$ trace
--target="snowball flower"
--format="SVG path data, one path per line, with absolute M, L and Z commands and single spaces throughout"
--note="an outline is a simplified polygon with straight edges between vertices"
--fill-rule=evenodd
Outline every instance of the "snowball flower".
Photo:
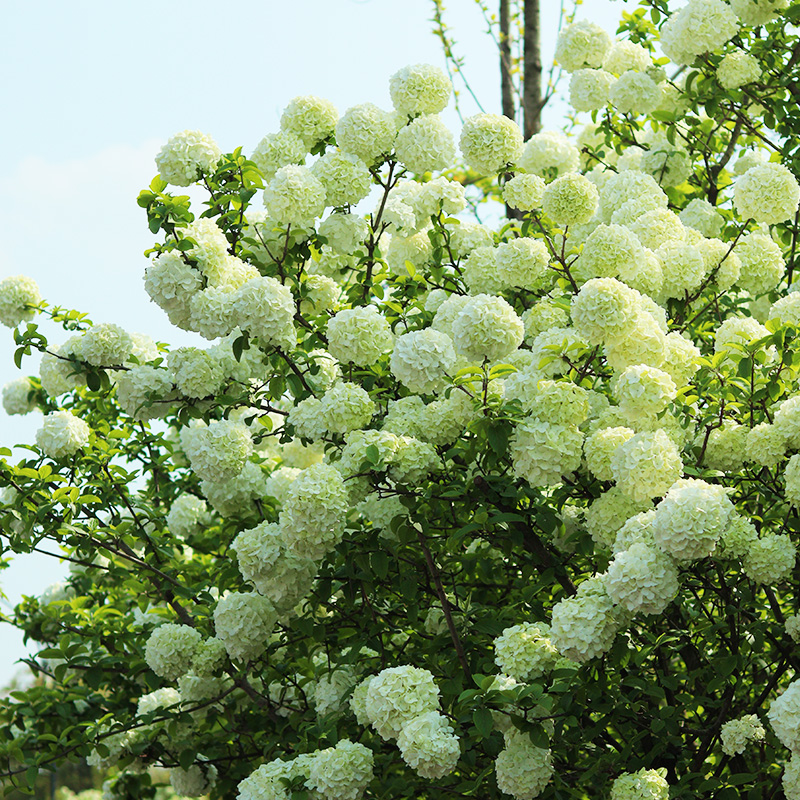
M 581 20 L 564 27 L 560 32 L 556 43 L 555 60 L 568 72 L 573 72 L 580 69 L 600 67 L 609 51 L 612 44 L 612 39 L 604 29 L 597 25 L 585 20 Z
M 731 0 L 730 4 L 743 25 L 755 27 L 767 23 L 776 17 L 780 12 L 788 7 L 790 0 Z
M 281 114 L 280 127 L 283 132 L 292 134 L 301 139 L 309 150 L 319 142 L 327 138 L 332 134 L 338 118 L 338 113 L 334 105 L 328 100 L 314 96 L 299 96 L 292 99 Z
M 199 797 L 208 793 L 216 781 L 217 769 L 212 764 L 205 768 L 200 764 L 195 763 L 184 769 L 180 767 L 174 767 L 169 770 L 171 785 L 177 795 L 184 797 Z
M 546 184 L 544 180 L 537 175 L 527 174 L 519 174 L 507 181 L 503 187 L 503 199 L 508 206 L 515 209 L 526 211 L 533 210 L 541 205 Z
M 439 68 L 428 64 L 407 65 L 390 77 L 390 95 L 395 109 L 403 115 L 436 114 L 442 111 L 447 106 L 452 90 L 451 81 L 445 72 Z
M 29 321 L 33 319 L 36 312 L 35 308 L 43 301 L 38 286 L 34 280 L 26 276 L 18 275 L 3 279 L 0 283 L 0 323 L 10 328 L 16 327 L 24 321 Z
M 233 313 L 241 329 L 258 338 L 262 347 L 273 346 L 286 350 L 293 350 L 296 340 L 293 318 L 296 310 L 291 290 L 272 277 L 260 276 L 249 280 L 237 290 L 233 304 Z
M 722 748 L 725 754 L 731 756 L 744 752 L 748 743 L 754 741 L 760 741 L 764 739 L 766 732 L 758 717 L 754 714 L 750 714 L 737 719 L 728 721 L 722 725 L 720 732 Z
M 213 482 L 221 482 L 235 477 L 241 473 L 253 449 L 250 433 L 246 425 L 230 420 L 211 421 L 207 427 L 188 428 L 181 439 L 181 444 L 193 470 L 201 479 Z
M 760 584 L 771 585 L 779 583 L 788 578 L 794 568 L 797 551 L 796 546 L 788 534 L 766 533 L 760 538 L 752 542 L 742 561 L 745 574 L 753 581 Z
M 551 640 L 561 654 L 574 661 L 582 663 L 603 653 L 610 648 L 619 629 L 619 621 L 614 612 L 614 605 L 601 580 L 594 578 L 583 582 L 579 587 L 576 595 L 560 600 L 552 609 Z
M 678 448 L 664 430 L 660 428 L 652 432 L 642 431 L 619 445 L 612 456 L 610 462 L 612 473 L 619 489 L 634 500 L 640 502 L 663 495 L 683 473 L 683 465 Z
M 174 535 L 181 537 L 188 537 L 198 532 L 201 525 L 207 518 L 207 505 L 203 499 L 190 494 L 181 494 L 174 501 L 166 517 L 167 526 Z
M 583 435 L 577 427 L 554 424 L 531 416 L 518 425 L 511 439 L 509 448 L 512 459 L 512 468 L 515 475 L 522 478 L 531 486 L 552 486 L 561 483 L 562 476 L 569 475 L 580 466 L 583 439 Z
M 375 729 L 384 740 L 398 737 L 404 726 L 416 717 L 429 712 L 438 710 L 439 691 L 432 675 L 429 671 L 411 666 L 401 666 L 383 670 L 370 680 L 366 696 L 365 711 Z
M 459 741 L 449 721 L 437 711 L 430 711 L 416 716 L 404 725 L 397 739 L 397 744 L 403 760 L 423 778 L 436 779 L 451 773 L 456 767 L 460 753 Z
M 776 735 L 783 745 L 795 753 L 800 752 L 800 680 L 795 680 L 787 688 L 780 697 L 773 701 L 768 712 L 769 721 Z
M 634 436 L 635 431 L 629 428 L 621 426 L 614 427 L 603 427 L 587 437 L 584 443 L 584 455 L 588 469 L 598 480 L 609 481 L 613 479 L 613 474 L 611 466 L 611 461 L 615 451 L 622 444 Z
M 456 356 L 452 341 L 448 335 L 432 328 L 421 329 L 398 336 L 390 360 L 390 368 L 394 376 L 411 391 L 417 394 L 426 394 L 439 391 L 445 385 L 446 373 L 452 372 L 456 362 Z
M 569 141 L 563 133 L 555 131 L 543 131 L 530 137 L 518 161 L 518 166 L 526 172 L 542 176 L 547 180 L 565 173 L 577 171 L 580 166 L 580 151 L 573 145 Z
M 723 88 L 729 90 L 734 90 L 758 80 L 761 76 L 761 70 L 758 60 L 750 54 L 736 51 L 726 55 L 717 67 L 717 79 Z
M 91 430 L 85 422 L 70 412 L 65 410 L 51 412 L 43 418 L 42 427 L 36 432 L 36 443 L 45 455 L 51 458 L 56 459 L 74 455 L 89 442 Z
M 455 155 L 455 142 L 450 131 L 438 116 L 432 114 L 416 118 L 398 132 L 394 145 L 397 159 L 410 171 L 420 175 L 426 172 L 442 170 L 451 165 Z
M 381 156 L 390 152 L 396 133 L 396 128 L 392 114 L 381 109 L 371 103 L 364 103 L 348 109 L 336 124 L 336 142 L 343 152 L 353 154 L 369 165 L 376 163 Z
M 160 177 L 169 184 L 177 186 L 189 186 L 203 174 L 213 172 L 221 156 L 221 152 L 215 141 L 209 136 L 199 131 L 186 130 L 171 137 L 158 153 L 155 159 Z
M 660 614 L 676 596 L 679 590 L 678 571 L 672 559 L 658 550 L 642 542 L 632 544 L 628 549 L 616 554 L 609 566 L 604 581 L 608 593 L 613 601 L 631 613 Z
M 616 79 L 612 74 L 602 69 L 581 69 L 573 72 L 569 86 L 569 102 L 576 111 L 593 111 L 604 107 L 609 99 L 609 93 Z
M 556 225 L 564 226 L 588 223 L 595 213 L 598 207 L 599 193 L 594 184 L 584 176 L 577 173 L 569 173 L 558 178 L 548 185 L 543 194 L 542 205 L 544 211 Z
M 393 336 L 388 322 L 373 305 L 341 310 L 329 320 L 327 328 L 329 353 L 342 364 L 353 362 L 356 366 L 370 366 L 377 362 L 383 354 L 391 350 L 393 345 Z
M 302 164 L 307 153 L 307 148 L 302 139 L 291 133 L 279 132 L 266 135 L 257 145 L 250 158 L 257 166 L 267 180 L 271 180 L 277 170 L 290 164 Z
M 195 651 L 202 640 L 201 634 L 189 625 L 168 623 L 159 626 L 151 633 L 145 648 L 145 660 L 148 666 L 158 675 L 172 682 L 190 670 Z
M 214 624 L 217 638 L 223 643 L 229 656 L 233 659 L 249 661 L 258 657 L 264 650 L 277 620 L 277 614 L 271 602 L 266 598 L 254 593 L 231 592 L 223 596 L 218 602 L 214 612 Z
M 311 172 L 322 184 L 326 193 L 326 205 L 336 207 L 354 205 L 368 195 L 372 185 L 372 177 L 367 166 L 358 156 L 340 151 L 329 151 L 319 158 L 311 168 Z
M 535 747 L 526 733 L 515 729 L 511 729 L 504 735 L 505 745 L 495 761 L 495 771 L 498 788 L 518 800 L 531 800 L 541 794 L 549 782 L 553 771 L 551 750 Z
M 698 479 L 682 479 L 675 482 L 657 507 L 653 525 L 653 532 L 656 545 L 677 560 L 682 561 L 692 560 L 711 555 L 733 511 L 733 507 L 724 488 Z
M 23 415 L 28 413 L 36 407 L 36 402 L 33 385 L 28 377 L 21 377 L 9 382 L 2 388 L 2 401 L 3 407 L 7 414 L 12 415 Z
M 481 174 L 494 174 L 505 168 L 509 164 L 514 164 L 518 159 L 523 149 L 523 138 L 519 127 L 510 119 L 501 115 L 482 113 L 468 118 L 463 124 L 459 145 L 462 153 L 468 165 Z
M 317 792 L 326 800 L 358 800 L 373 777 L 373 753 L 367 746 L 344 739 L 339 741 L 335 747 L 316 752 L 310 762 L 306 786 L 313 791 Z
M 522 681 L 534 680 L 553 669 L 559 655 L 549 638 L 550 627 L 543 623 L 524 623 L 503 630 L 501 635 L 494 640 L 495 662 L 503 673 Z
M 321 181 L 306 166 L 288 165 L 277 170 L 274 176 L 263 192 L 264 204 L 270 217 L 280 224 L 289 224 L 302 227 L 312 224 L 323 212 L 326 206 L 326 190 Z
M 687 4 L 669 17 L 661 30 L 661 45 L 663 51 L 671 61 L 677 64 L 691 64 L 698 55 L 716 50 L 723 45 L 737 33 L 739 25 L 736 15 L 729 5 L 721 0 L 690 0 Z
M 512 307 L 503 298 L 486 294 L 478 294 L 467 301 L 454 319 L 452 337 L 456 352 L 471 361 L 496 361 L 506 356 L 519 347 L 524 335 L 524 325 Z
M 608 277 L 588 280 L 573 299 L 571 312 L 573 323 L 577 331 L 591 344 L 599 344 L 621 338 L 633 328 L 639 308 L 638 293 L 616 279 Z
M 350 431 L 366 427 L 369 423 L 375 411 L 375 405 L 366 391 L 360 386 L 351 382 L 340 381 L 327 391 L 321 400 L 318 409 L 323 424 L 328 432 L 343 434 Z
M 339 470 L 327 464 L 314 464 L 303 471 L 290 485 L 280 517 L 280 525 L 287 545 L 297 556 L 320 560 L 341 541 L 349 505 L 347 489 Z
M 659 86 L 647 73 L 632 70 L 628 70 L 622 74 L 610 88 L 609 99 L 612 106 L 622 113 L 629 113 L 634 115 L 647 114 L 654 110 L 659 104 L 661 97 L 661 91 Z
M 647 770 L 643 768 L 635 773 L 624 773 L 613 782 L 611 792 L 611 800 L 668 800 L 669 794 L 669 786 L 665 778 L 666 770 Z
M 759 223 L 771 224 L 783 222 L 793 218 L 800 202 L 800 187 L 794 175 L 785 167 L 775 162 L 752 167 L 736 181 L 734 189 L 734 206 L 743 220 L 752 219 Z
M 613 393 L 623 413 L 633 417 L 659 414 L 676 398 L 677 388 L 671 377 L 665 371 L 642 364 L 627 367 L 614 382 Z

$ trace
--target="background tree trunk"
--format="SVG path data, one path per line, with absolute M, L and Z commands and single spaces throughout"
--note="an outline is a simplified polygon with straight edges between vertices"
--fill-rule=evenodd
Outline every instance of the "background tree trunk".
M 523 133 L 526 140 L 541 129 L 542 95 L 542 72 L 540 30 L 540 0 L 524 0 L 524 61 L 522 103 L 523 111 Z
M 500 30 L 499 47 L 501 78 L 501 91 L 502 113 L 511 120 L 515 120 L 515 108 L 511 70 L 511 48 L 509 6 L 509 0 L 500 0 L 499 15 L 499 24 Z

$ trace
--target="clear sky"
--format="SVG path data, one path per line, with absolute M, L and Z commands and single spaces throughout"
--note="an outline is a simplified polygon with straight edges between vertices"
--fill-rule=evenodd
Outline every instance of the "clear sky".
M 95 322 L 112 322 L 174 344 L 188 343 L 192 336 L 171 327 L 143 290 L 142 276 L 147 263 L 141 253 L 154 242 L 135 198 L 156 173 L 153 158 L 164 141 L 177 131 L 197 128 L 213 136 L 225 152 L 241 145 L 248 154 L 266 133 L 277 131 L 281 111 L 295 95 L 314 94 L 328 98 L 342 111 L 357 103 L 372 102 L 389 110 L 388 77 L 399 68 L 420 61 L 445 66 L 438 40 L 431 33 L 432 2 L 423 0 L 241 0 L 227 9 L 211 0 L 138 0 L 134 3 L 44 0 L 4 4 L 4 44 L 0 54 L 0 98 L 6 119 L 2 133 L 4 158 L 0 162 L 0 278 L 21 273 L 35 278 L 48 302 L 86 311 Z M 456 52 L 466 58 L 465 72 L 485 110 L 499 113 L 498 58 L 475 0 L 449 0 L 445 18 L 457 43 Z M 62 563 L 42 556 L 27 556 L 0 575 L 0 586 L 13 605 L 23 594 L 36 594 L 67 572 Z M 576 17 L 592 19 L 613 34 L 623 9 L 634 4 L 620 0 L 584 0 Z M 40 415 L 10 418 L 0 410 L 0 446 L 33 441 Z M 14 663 L 25 651 L 19 634 L 8 625 L 0 625 L 0 686 L 19 668 Z M 543 0 L 543 59 L 546 69 L 552 61 L 560 3 L 555 0 Z M 0 328 L 0 386 L 20 374 L 14 366 L 12 332 Z M 559 127 L 567 109 L 562 100 L 546 108 L 545 127 Z M 466 92 L 461 93 L 466 116 L 479 111 Z M 444 117 L 456 135 L 459 123 L 451 105 Z M 33 358 L 22 365 L 26 375 L 37 371 Z M 54 343 L 66 337 L 53 331 Z

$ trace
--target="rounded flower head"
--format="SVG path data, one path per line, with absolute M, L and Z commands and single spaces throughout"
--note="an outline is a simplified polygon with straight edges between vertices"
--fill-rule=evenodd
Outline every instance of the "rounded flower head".
M 390 152 L 396 133 L 396 128 L 393 115 L 370 103 L 364 103 L 348 109 L 336 124 L 336 142 L 343 152 L 353 154 L 369 165 L 376 163 L 381 156 Z
M 43 301 L 38 286 L 34 280 L 25 276 L 19 275 L 3 279 L 0 283 L 0 323 L 10 328 L 16 327 L 24 321 L 29 321 L 33 319 L 36 312 L 35 308 Z
M 327 239 L 329 245 L 337 254 L 348 254 L 356 250 L 362 245 L 368 233 L 368 224 L 364 218 L 355 214 L 336 212 L 329 215 L 319 226 L 319 234 Z
M 277 170 L 271 181 L 264 191 L 264 204 L 270 217 L 280 224 L 290 224 L 302 227 L 312 224 L 323 212 L 326 206 L 326 191 L 322 183 L 306 166 L 288 165 Z
M 660 614 L 676 596 L 679 589 L 678 572 L 672 559 L 655 548 L 641 542 L 632 544 L 630 548 L 616 554 L 607 570 L 604 583 L 611 599 L 631 613 Z
M 397 338 L 390 362 L 390 368 L 396 378 L 415 394 L 426 394 L 439 391 L 446 383 L 446 374 L 452 372 L 456 362 L 456 356 L 452 341 L 448 335 L 432 328 L 428 328 L 401 335 Z
M 761 76 L 761 70 L 758 60 L 749 54 L 737 51 L 727 54 L 717 67 L 717 79 L 723 88 L 729 90 L 734 90 L 758 80 Z
M 145 660 L 150 668 L 158 675 L 172 682 L 190 670 L 195 651 L 202 640 L 200 633 L 190 626 L 179 624 L 168 623 L 157 627 L 150 636 L 147 642 L 145 650 Z
M 582 663 L 603 653 L 610 648 L 619 629 L 619 620 L 614 611 L 614 605 L 601 580 L 595 578 L 582 582 L 576 595 L 559 601 L 554 607 L 552 613 L 551 640 L 561 654 L 572 660 Z
M 642 769 L 635 773 L 626 773 L 617 778 L 612 785 L 611 800 L 668 800 L 669 794 L 669 786 L 664 776 L 666 770 L 650 770 Z
M 369 194 L 372 184 L 372 177 L 366 164 L 358 156 L 340 151 L 330 151 L 318 159 L 311 169 L 312 174 L 321 182 L 326 192 L 326 205 L 336 207 L 356 204 Z
M 612 45 L 612 39 L 604 29 L 595 24 L 585 20 L 581 20 L 564 27 L 559 34 L 554 57 L 567 72 L 573 72 L 580 69 L 601 67 Z
M 661 89 L 657 84 L 647 73 L 632 70 L 628 70 L 622 74 L 610 88 L 609 95 L 610 102 L 620 113 L 629 113 L 634 115 L 647 114 L 654 110 L 659 104 L 661 99 Z
M 213 172 L 221 156 L 221 152 L 213 138 L 199 131 L 186 130 L 171 137 L 157 155 L 155 161 L 161 178 L 169 184 L 177 186 L 189 186 L 203 174 Z
M 800 187 L 794 175 L 784 166 L 774 162 L 753 167 L 737 180 L 734 190 L 734 206 L 743 220 L 752 219 L 759 223 L 771 224 L 783 222 L 794 217 L 800 202 Z
M 642 431 L 618 446 L 611 458 L 611 469 L 618 488 L 634 500 L 640 502 L 661 496 L 683 475 L 683 464 L 678 449 L 672 440 L 663 429 L 658 429 L 653 432 Z
M 768 533 L 753 541 L 747 551 L 742 561 L 745 574 L 753 581 L 760 584 L 771 585 L 777 584 L 789 577 L 795 565 L 797 550 L 796 546 L 789 535 Z
M 733 507 L 724 488 L 698 479 L 680 479 L 674 484 L 657 507 L 653 525 L 653 532 L 656 545 L 663 551 L 680 561 L 694 560 L 711 554 L 724 530 L 733 511 Z
M 738 719 L 729 721 L 722 725 L 720 732 L 723 752 L 727 755 L 732 756 L 743 752 L 749 742 L 763 740 L 766 732 L 758 717 L 754 713 Z
M 595 278 L 586 282 L 572 301 L 572 317 L 575 328 L 590 344 L 600 344 L 624 337 L 633 327 L 639 310 L 638 293 L 614 278 Z
M 238 476 L 244 468 L 253 448 L 249 429 L 243 424 L 229 420 L 211 421 L 207 427 L 186 428 L 181 438 L 181 444 L 193 470 L 201 479 L 213 482 L 221 482 Z
M 2 390 L 2 401 L 3 407 L 7 414 L 12 415 L 23 415 L 29 413 L 36 407 L 35 388 L 28 377 L 20 377 L 6 384 Z
M 531 486 L 551 486 L 561 483 L 562 476 L 569 475 L 580 466 L 583 439 L 583 435 L 577 427 L 553 424 L 535 417 L 528 417 L 517 426 L 510 443 L 510 452 L 512 459 L 512 467 L 515 475 L 522 478 Z
M 541 176 L 546 180 L 550 180 L 564 173 L 577 171 L 580 167 L 580 152 L 577 147 L 571 144 L 564 134 L 556 131 L 543 131 L 530 137 L 518 161 L 518 166 L 526 172 Z
M 494 174 L 517 161 L 522 151 L 523 143 L 522 133 L 517 125 L 511 120 L 504 116 L 493 114 L 481 113 L 468 118 L 463 124 L 459 145 L 467 164 L 481 174 Z
M 451 773 L 456 767 L 460 753 L 459 742 L 449 721 L 437 711 L 430 711 L 413 718 L 404 725 L 398 737 L 397 744 L 404 761 L 422 777 L 429 779 L 436 779 Z
M 287 545 L 297 556 L 320 560 L 340 542 L 344 529 L 345 520 L 349 506 L 347 489 L 339 470 L 327 464 L 315 464 L 302 471 L 289 487 L 280 518 L 280 526 Z
M 539 287 L 545 277 L 550 259 L 549 251 L 543 241 L 527 237 L 518 237 L 500 244 L 494 251 L 494 271 L 497 282 L 502 289 L 508 289 L 517 287 L 534 291 Z
M 788 7 L 790 0 L 731 0 L 730 5 L 743 25 L 755 27 L 767 23 L 776 17 L 780 12 Z
M 319 751 L 310 759 L 306 786 L 313 791 L 318 792 L 324 800 L 358 800 L 373 777 L 373 755 L 371 750 L 364 745 L 340 739 L 336 746 Z
M 544 180 L 537 175 L 529 174 L 519 174 L 507 181 L 503 187 L 503 199 L 509 207 L 520 210 L 529 211 L 539 207 L 542 202 L 546 185 Z
M 313 561 L 297 556 L 287 548 L 280 528 L 277 524 L 264 522 L 254 528 L 239 532 L 230 547 L 236 552 L 239 570 L 243 578 L 253 584 L 258 592 L 269 599 L 278 611 L 287 611 L 296 605 L 306 594 L 316 573 L 316 566 Z
M 208 509 L 205 502 L 200 498 L 190 494 L 182 494 L 175 499 L 166 517 L 167 526 L 172 534 L 181 537 L 188 537 L 198 532 L 202 524 L 206 522 Z
M 612 457 L 619 446 L 633 437 L 636 431 L 626 427 L 618 426 L 601 428 L 589 436 L 584 443 L 584 452 L 587 468 L 598 480 L 609 481 L 613 479 L 613 472 L 611 466 Z
M 542 203 L 544 211 L 556 225 L 564 226 L 588 223 L 594 215 L 598 206 L 599 193 L 594 184 L 582 175 L 575 173 L 570 173 L 554 180 L 544 191 Z
M 333 133 L 338 117 L 338 113 L 334 105 L 328 100 L 314 96 L 299 96 L 292 99 L 283 112 L 280 121 L 280 127 L 283 132 L 292 134 L 301 139 L 309 150 L 321 141 L 328 138 Z
M 250 158 L 258 167 L 267 180 L 271 180 L 278 169 L 291 164 L 302 164 L 307 153 L 306 144 L 298 137 L 291 133 L 280 132 L 266 135 L 259 143 Z
M 635 274 L 645 257 L 644 250 L 640 241 L 632 231 L 625 227 L 614 224 L 606 225 L 601 223 L 587 238 L 577 264 L 580 273 L 591 279 L 595 277 L 613 278 L 623 274 Z
M 240 328 L 258 339 L 262 347 L 273 346 L 288 350 L 294 349 L 296 337 L 293 321 L 295 312 L 294 299 L 290 289 L 272 277 L 259 277 L 248 280 L 236 293 L 233 303 L 233 314 Z
M 551 750 L 535 747 L 527 734 L 512 727 L 504 735 L 505 745 L 495 761 L 495 771 L 498 788 L 504 793 L 512 796 L 517 800 L 531 800 L 541 794 L 549 782 L 553 772 Z
M 642 46 L 627 40 L 614 42 L 602 64 L 603 69 L 617 76 L 621 75 L 625 72 L 631 70 L 642 72 L 647 70 L 652 64 L 652 59 L 648 50 Z
M 684 225 L 696 230 L 706 237 L 713 238 L 719 236 L 724 222 L 723 218 L 719 211 L 707 201 L 700 198 L 693 198 L 679 214 L 679 218 Z
M 800 680 L 794 680 L 779 698 L 773 701 L 768 712 L 769 721 L 776 735 L 783 745 L 795 753 L 800 753 Z
M 327 391 L 321 400 L 318 409 L 323 424 L 328 432 L 343 434 L 366 427 L 369 423 L 375 411 L 375 405 L 368 394 L 361 386 L 350 382 L 340 381 Z
M 251 660 L 257 658 L 264 650 L 277 620 L 277 615 L 271 602 L 266 598 L 254 593 L 243 593 L 233 592 L 225 595 L 218 602 L 214 612 L 214 624 L 217 638 L 223 643 L 230 658 L 240 660 Z
M 451 133 L 439 117 L 433 113 L 416 118 L 398 132 L 394 145 L 397 158 L 404 166 L 412 172 L 420 175 L 426 172 L 441 170 L 451 165 L 455 156 L 455 142 Z
M 521 681 L 534 680 L 549 672 L 554 666 L 560 655 L 549 639 L 550 627 L 543 623 L 522 623 L 506 629 L 494 640 L 495 662 L 503 673 Z
M 85 422 L 68 411 L 63 410 L 49 413 L 44 417 L 42 427 L 36 432 L 36 442 L 46 456 L 56 459 L 74 455 L 89 442 L 91 430 Z
M 395 109 L 403 115 L 414 116 L 421 114 L 436 114 L 442 111 L 448 104 L 452 90 L 451 82 L 446 73 L 437 67 L 427 64 L 418 64 L 404 67 L 390 77 L 390 95 Z
M 665 135 L 659 134 L 653 138 L 641 159 L 640 167 L 642 171 L 653 176 L 662 187 L 672 187 L 677 186 L 689 178 L 692 172 L 690 157 L 686 149 L 677 143 L 671 143 Z
M 670 17 L 661 29 L 661 44 L 663 51 L 671 61 L 677 64 L 691 64 L 698 55 L 714 51 L 723 45 L 737 33 L 739 25 L 736 15 L 729 5 L 721 0 L 689 0 L 689 2 Z
M 671 377 L 665 371 L 642 364 L 628 367 L 617 378 L 613 387 L 613 393 L 623 413 L 632 417 L 652 415 L 656 415 L 665 410 L 677 394 L 677 388 Z
M 576 111 L 592 111 L 604 107 L 609 100 L 609 94 L 615 81 L 614 75 L 602 69 L 581 69 L 573 72 L 569 85 L 570 103 Z
M 383 354 L 390 351 L 393 346 L 393 338 L 389 324 L 373 305 L 341 310 L 329 320 L 327 328 L 329 353 L 342 364 L 353 362 L 356 366 L 371 366 L 379 360 Z
M 425 713 L 438 711 L 439 690 L 435 683 L 433 676 L 429 671 L 411 666 L 400 666 L 384 670 L 370 680 L 365 703 L 365 711 L 375 729 L 384 740 L 398 737 L 404 726 L 415 718 Z
M 524 337 L 524 325 L 512 307 L 503 298 L 485 294 L 479 294 L 467 301 L 453 322 L 453 342 L 457 353 L 472 361 L 496 361 L 506 356 L 519 347 Z

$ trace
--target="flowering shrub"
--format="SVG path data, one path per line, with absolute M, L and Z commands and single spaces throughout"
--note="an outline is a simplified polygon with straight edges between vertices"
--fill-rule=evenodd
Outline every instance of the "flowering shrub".
M 173 789 L 187 796 L 344 800 L 373 797 L 647 798 L 773 796 L 782 774 L 786 798 L 800 797 L 800 683 L 791 679 L 798 665 L 797 543 L 800 530 L 800 302 L 794 285 L 800 196 L 796 117 L 785 108 L 796 85 L 799 7 L 780 0 L 691 0 L 675 12 L 661 0 L 650 0 L 623 21 L 617 43 L 597 25 L 579 21 L 562 30 L 555 55 L 571 77 L 571 102 L 593 118 L 577 136 L 546 130 L 525 141 L 514 121 L 489 113 L 468 118 L 456 138 L 439 116 L 451 96 L 447 75 L 432 65 L 407 66 L 389 79 L 393 112 L 365 102 L 342 113 L 313 95 L 295 98 L 252 154 L 222 152 L 208 135 L 188 130 L 169 139 L 156 160 L 159 174 L 137 200 L 156 236 L 143 288 L 175 325 L 208 339 L 208 346 L 175 348 L 48 304 L 28 276 L 0 281 L 0 322 L 14 329 L 18 365 L 33 349 L 43 353 L 39 375 L 17 379 L 2 391 L 8 414 L 44 413 L 37 439 L 19 462 L 0 461 L 4 551 L 26 553 L 45 541 L 71 561 L 68 582 L 19 604 L 11 620 L 41 647 L 33 667 L 43 679 L 0 705 L 2 773 L 20 779 L 69 755 L 107 771 L 107 797 L 154 796 L 143 770 L 157 764 L 170 770 Z M 34 321 L 37 312 L 65 329 L 52 343 Z M 208 192 L 201 208 L 172 188 L 189 185 Z

